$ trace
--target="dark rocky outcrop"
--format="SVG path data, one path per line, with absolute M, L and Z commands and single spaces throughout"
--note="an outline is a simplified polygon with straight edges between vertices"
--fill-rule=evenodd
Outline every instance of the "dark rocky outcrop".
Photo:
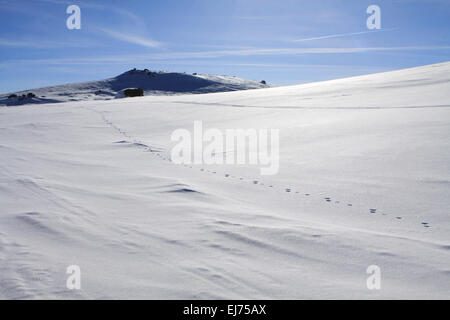
M 144 96 L 144 94 L 143 89 L 139 88 L 128 88 L 123 91 L 125 97 L 129 97 Z

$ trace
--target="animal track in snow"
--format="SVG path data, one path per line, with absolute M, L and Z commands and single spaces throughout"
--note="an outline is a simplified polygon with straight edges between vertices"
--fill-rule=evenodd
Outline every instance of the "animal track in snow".
M 97 113 L 101 115 L 103 119 L 106 124 L 114 129 L 119 133 L 130 140 L 122 140 L 116 141 L 113 143 L 121 144 L 130 143 L 135 146 L 145 148 L 153 154 L 168 162 L 172 162 L 170 158 L 162 155 L 163 150 L 151 149 L 153 148 L 134 138 L 127 134 L 127 132 L 123 130 L 112 122 L 107 119 L 102 112 L 88 108 L 86 108 Z M 214 174 L 218 173 L 216 171 L 212 171 L 201 168 L 200 171 Z M 374 214 L 378 212 L 376 208 L 370 208 L 369 210 L 370 214 Z M 426 228 L 430 228 L 429 222 L 421 222 L 422 226 Z M 253 184 L 265 185 L 261 182 L 257 180 L 253 180 Z M 324 200 L 328 202 L 332 202 L 331 197 L 325 197 Z M 285 192 L 289 193 L 293 190 L 290 188 L 284 188 Z M 237 178 L 227 173 L 223 175 L 226 177 Z M 394 218 L 402 221 L 402 217 L 398 216 Z M 348 208 L 354 205 L 351 203 L 347 203 Z M 340 204 L 340 200 L 337 200 L 333 203 Z M 243 181 L 245 179 L 243 177 L 239 177 L 239 180 Z M 274 185 L 266 185 L 270 188 L 274 188 Z M 304 196 L 310 196 L 310 193 L 304 193 Z M 186 167 L 193 168 L 192 166 L 183 165 Z M 383 217 L 387 215 L 386 213 L 382 213 Z M 295 191 L 296 195 L 300 191 Z M 183 190 L 184 193 L 188 190 Z

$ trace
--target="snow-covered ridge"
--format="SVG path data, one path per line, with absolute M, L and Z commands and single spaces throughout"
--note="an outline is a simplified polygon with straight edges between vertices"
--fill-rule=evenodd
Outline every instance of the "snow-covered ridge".
M 231 76 L 222 76 L 199 74 L 193 74 L 169 72 L 132 69 L 117 76 L 109 79 L 53 86 L 8 93 L 6 94 L 0 94 L 0 105 L 19 105 L 31 103 L 52 103 L 73 101 L 94 100 L 105 100 L 114 99 L 121 90 L 132 87 L 144 89 L 145 95 L 171 95 L 176 94 L 224 92 L 231 91 L 263 88 L 267 88 L 271 86 L 262 81 L 247 80 Z

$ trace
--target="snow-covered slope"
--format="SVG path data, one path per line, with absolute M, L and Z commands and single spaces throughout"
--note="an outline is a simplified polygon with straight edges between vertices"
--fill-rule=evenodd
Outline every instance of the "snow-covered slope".
M 231 76 L 221 76 L 197 74 L 192 74 L 168 72 L 154 72 L 147 70 L 138 70 L 132 69 L 116 77 L 104 80 L 62 85 L 33 89 L 5 94 L 0 94 L 0 105 L 12 106 L 17 105 L 43 103 L 50 103 L 85 100 L 107 100 L 115 98 L 121 90 L 128 88 L 139 88 L 143 89 L 146 95 L 159 95 L 188 94 L 221 92 L 262 88 L 267 88 L 271 86 L 257 81 L 247 80 Z M 25 97 L 29 92 L 34 93 L 35 97 Z M 18 97 L 9 97 L 14 94 Z
M 0 298 L 314 298 L 450 298 L 450 89 L 450 62 L 406 70 L 296 86 L 201 95 L 153 96 L 105 101 L 92 101 L 0 108 Z M 280 130 L 280 170 L 277 176 L 260 176 L 258 166 L 177 165 L 170 161 L 171 133 L 178 128 L 192 129 L 195 120 L 202 120 L 205 128 L 276 128 Z M 66 289 L 66 267 L 77 264 L 81 269 L 81 291 Z M 381 290 L 368 290 L 366 268 L 375 264 L 381 268 Z

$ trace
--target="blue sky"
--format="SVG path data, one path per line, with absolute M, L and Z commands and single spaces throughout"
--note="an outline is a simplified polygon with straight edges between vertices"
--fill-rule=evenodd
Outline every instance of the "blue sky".
M 126 1 L 0 0 L 0 93 L 49 85 L 109 78 L 134 67 L 160 70 L 233 75 L 248 79 L 263 80 L 280 85 L 302 83 L 398 69 L 441 62 L 450 60 L 450 0 L 316 0 L 312 1 L 292 0 L 132 0 Z M 66 9 L 71 3 L 81 7 L 81 30 L 69 30 L 66 26 L 67 14 Z M 367 6 L 377 4 L 381 9 L 381 30 L 367 30 Z

